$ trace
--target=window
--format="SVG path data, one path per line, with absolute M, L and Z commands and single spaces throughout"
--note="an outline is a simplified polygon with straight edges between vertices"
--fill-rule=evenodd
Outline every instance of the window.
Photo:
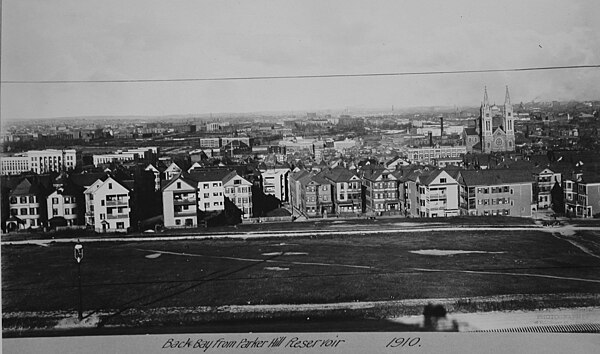
M 112 189 L 112 183 L 109 182 L 108 185 L 108 189 Z
M 76 198 L 75 197 L 71 197 L 71 203 L 76 203 Z
M 119 229 L 124 229 L 125 227 L 124 222 L 117 222 L 116 224 L 116 228 Z
M 59 203 L 58 198 L 52 198 L 52 204 L 58 204 Z
M 237 185 L 241 184 L 241 180 L 234 180 L 234 185 Z
M 204 193 L 203 196 L 205 198 L 209 198 L 210 196 L 210 194 L 208 193 Z
M 213 187 L 218 187 L 218 183 L 213 183 L 213 185 L 212 183 Z
M 101 206 L 105 206 L 105 200 L 101 200 Z
M 11 197 L 10 199 L 10 203 L 12 204 L 16 204 L 17 202 L 17 198 L 15 197 Z
M 209 188 L 209 184 L 208 183 L 204 183 L 206 184 L 203 184 L 203 189 L 208 189 Z
M 70 209 L 69 208 L 65 208 L 64 214 L 66 215 L 70 215 Z
M 106 216 L 104 213 L 101 213 L 100 216 L 100 220 L 105 220 Z
M 447 179 L 445 178 L 440 178 L 440 183 L 447 183 Z
M 12 210 L 11 208 L 11 215 L 18 215 L 18 209 L 13 208 Z
M 20 203 L 22 204 L 26 204 L 27 202 L 27 197 L 22 196 L 21 198 L 20 196 Z
M 28 209 L 26 208 L 21 208 L 20 210 L 21 214 L 19 215 L 28 215 Z
M 176 219 L 175 222 L 176 225 L 181 225 L 181 220 L 180 219 Z
M 218 202 L 214 202 L 213 205 L 214 206 L 218 206 L 219 205 Z
M 181 189 L 181 182 L 177 182 L 176 187 L 177 189 Z
M 69 196 L 65 196 L 64 198 L 64 202 L 66 203 L 70 203 L 71 202 L 71 198 Z
M 30 203 L 36 203 L 36 196 L 31 196 L 29 197 Z
M 213 192 L 213 196 L 216 196 L 214 197 L 219 196 L 219 193 L 215 192 Z
M 207 209 L 210 207 L 210 203 L 204 203 L 204 208 Z

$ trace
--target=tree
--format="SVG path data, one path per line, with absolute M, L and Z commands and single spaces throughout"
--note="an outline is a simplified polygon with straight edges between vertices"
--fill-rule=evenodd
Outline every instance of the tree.
M 551 190 L 552 206 L 553 211 L 558 214 L 563 214 L 564 212 L 564 192 L 562 186 L 557 182 L 556 182 Z

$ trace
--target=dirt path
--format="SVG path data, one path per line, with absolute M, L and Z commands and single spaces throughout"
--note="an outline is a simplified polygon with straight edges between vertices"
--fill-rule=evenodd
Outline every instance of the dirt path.
M 110 237 L 86 238 L 82 239 L 74 238 L 64 238 L 51 240 L 45 239 L 38 239 L 15 241 L 3 241 L 1 245 L 36 245 L 40 246 L 55 243 L 74 243 L 78 241 L 82 243 L 99 242 L 144 242 L 167 241 L 196 240 L 219 239 L 241 239 L 295 237 L 311 237 L 341 235 L 364 235 L 394 233 L 435 232 L 484 231 L 496 231 L 500 230 L 508 232 L 513 231 L 540 231 L 553 233 L 556 232 L 565 232 L 565 230 L 575 231 L 579 230 L 584 231 L 600 231 L 600 227 L 586 227 L 572 226 L 567 229 L 535 226 L 527 227 L 434 227 L 412 228 L 383 228 L 359 230 L 310 230 L 286 232 L 279 231 L 273 232 L 226 233 L 211 235 L 160 236 L 132 237 Z

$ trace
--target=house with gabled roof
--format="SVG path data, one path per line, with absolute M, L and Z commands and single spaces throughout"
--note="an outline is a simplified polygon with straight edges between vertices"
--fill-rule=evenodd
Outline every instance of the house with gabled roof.
M 234 203 L 239 210 L 242 211 L 242 217 L 245 219 L 251 218 L 253 213 L 252 194 L 252 183 L 237 174 L 237 172 L 233 171 L 235 173 L 231 173 L 225 176 L 223 180 L 223 185 L 225 197 L 229 198 L 230 201 Z
M 458 183 L 454 177 L 446 171 L 437 169 L 425 174 L 422 174 L 416 177 L 415 184 L 418 195 L 417 199 L 418 209 L 418 216 L 423 217 L 442 217 L 459 216 L 459 210 L 458 200 L 459 192 Z
M 197 227 L 198 223 L 197 210 L 198 210 L 197 199 L 197 181 L 190 178 L 185 175 L 179 175 L 166 182 L 162 189 L 163 214 L 164 226 L 168 228 L 193 227 Z
M 25 178 L 9 193 L 9 205 L 10 215 L 5 224 L 7 231 L 16 231 L 22 229 L 26 229 L 30 228 L 35 229 L 43 227 L 47 220 L 46 207 L 46 191 L 40 182 L 32 178 Z
M 123 183 L 118 181 L 112 177 L 108 175 L 97 180 L 84 191 L 86 210 L 85 218 L 87 226 L 93 229 L 97 232 L 127 232 L 131 225 L 130 214 L 131 210 L 130 205 L 130 189 Z
M 334 211 L 337 215 L 360 214 L 362 211 L 362 197 L 361 178 L 355 173 L 343 167 L 338 167 L 330 169 L 324 170 L 318 175 L 328 180 L 331 184 L 333 198 Z
M 366 167 L 360 170 L 360 174 L 362 181 L 362 194 L 364 202 L 364 212 L 368 213 L 385 214 L 397 214 L 401 213 L 399 195 L 396 176 L 388 169 L 382 166 L 375 166 L 370 168 Z

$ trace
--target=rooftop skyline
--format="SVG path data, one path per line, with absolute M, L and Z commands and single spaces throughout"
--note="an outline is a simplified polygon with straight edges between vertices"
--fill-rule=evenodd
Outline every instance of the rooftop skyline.
M 443 1 L 420 2 L 364 1 L 179 1 L 175 3 L 160 1 L 8 1 L 2 3 L 2 81 L 86 80 L 122 80 L 317 75 L 496 69 L 600 64 L 600 21 L 600 8 L 594 1 L 457 1 L 450 4 Z M 478 106 L 481 100 L 483 87 L 487 86 L 491 103 L 503 103 L 505 86 L 509 86 L 513 103 L 544 100 L 600 99 L 600 69 L 588 68 L 565 70 L 408 76 L 352 77 L 265 80 L 121 83 L 1 84 L 1 117 L 8 119 L 106 115 L 162 115 L 219 112 L 293 111 L 350 108 L 437 106 Z

